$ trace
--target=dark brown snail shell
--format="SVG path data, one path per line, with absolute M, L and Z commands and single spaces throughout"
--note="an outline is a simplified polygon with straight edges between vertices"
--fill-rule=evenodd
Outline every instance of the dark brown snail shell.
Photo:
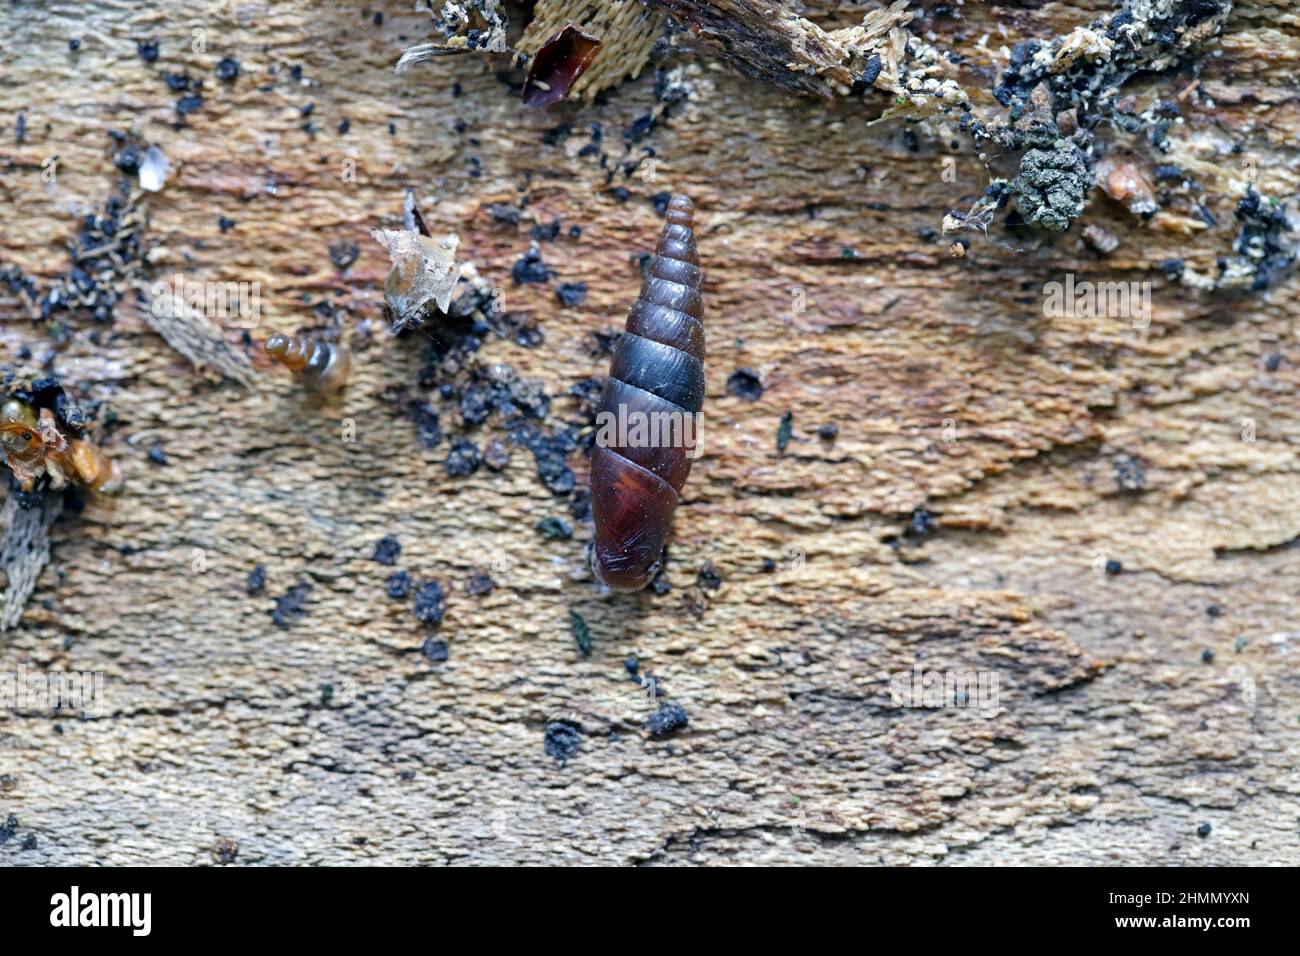
M 614 349 L 610 374 L 597 409 L 598 424 L 603 413 L 652 416 L 664 413 L 694 421 L 701 408 L 705 391 L 703 309 L 691 200 L 679 195 L 670 199 L 666 223 L 639 296 L 629 312 L 625 330 Z M 692 465 L 692 450 L 679 443 L 660 444 L 622 439 L 596 446 L 591 461 L 592 508 L 595 530 L 592 564 L 597 579 L 613 590 L 637 590 L 653 578 L 681 492 Z

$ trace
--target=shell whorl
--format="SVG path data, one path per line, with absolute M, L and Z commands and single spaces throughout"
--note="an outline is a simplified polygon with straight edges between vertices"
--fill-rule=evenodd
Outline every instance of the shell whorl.
M 625 330 L 614 349 L 609 377 L 597 411 L 625 417 L 637 412 L 648 420 L 690 421 L 691 445 L 647 443 L 621 439 L 595 449 L 592 459 L 593 516 L 596 528 L 592 567 L 602 583 L 617 590 L 635 590 L 645 585 L 653 574 L 683 486 L 691 469 L 695 416 L 701 410 L 705 388 L 703 362 L 705 354 L 701 279 L 694 233 L 694 208 L 689 198 L 678 195 L 669 200 L 665 224 L 640 293 L 628 313 Z

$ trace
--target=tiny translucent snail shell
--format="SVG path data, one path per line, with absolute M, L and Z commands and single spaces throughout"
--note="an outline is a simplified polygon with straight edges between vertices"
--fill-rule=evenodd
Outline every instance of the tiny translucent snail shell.
M 340 345 L 322 342 L 302 336 L 274 333 L 266 340 L 265 349 L 268 355 L 297 375 L 310 387 L 322 391 L 333 391 L 341 389 L 345 386 L 350 368 L 350 354 L 346 348 Z

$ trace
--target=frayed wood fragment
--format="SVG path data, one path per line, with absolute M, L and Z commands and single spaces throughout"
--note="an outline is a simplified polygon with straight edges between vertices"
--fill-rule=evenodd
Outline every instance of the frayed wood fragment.
M 5 573 L 6 581 L 3 599 L 0 603 L 0 631 L 9 630 L 17 625 L 42 570 L 49 560 L 50 552 L 49 529 L 62 510 L 64 496 L 57 492 L 45 492 L 32 496 L 12 492 L 6 501 L 0 516 L 3 529 L 0 533 L 0 569 Z
M 142 304 L 140 312 L 145 322 L 152 328 L 173 348 L 197 367 L 207 367 L 249 389 L 253 388 L 253 370 L 247 357 L 228 343 L 222 330 L 201 311 L 189 304 L 178 290 L 168 289 L 160 282 L 151 289 L 142 285 L 138 287 Z
M 835 39 L 815 24 L 797 15 L 775 13 L 771 6 L 750 0 L 720 0 L 706 4 L 695 0 L 646 0 L 651 6 L 688 25 L 693 33 L 716 48 L 731 65 L 745 75 L 796 95 L 830 99 L 848 93 L 854 78 L 847 65 L 849 54 Z

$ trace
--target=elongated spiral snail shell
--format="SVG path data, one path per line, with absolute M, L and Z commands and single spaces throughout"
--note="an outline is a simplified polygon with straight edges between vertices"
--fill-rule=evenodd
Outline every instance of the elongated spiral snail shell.
M 664 228 L 638 299 L 630 308 L 624 332 L 614 350 L 609 377 L 597 410 L 597 424 L 612 419 L 686 423 L 692 437 L 705 392 L 703 306 L 691 200 L 680 195 L 671 198 Z M 638 434 L 634 428 L 614 430 L 614 437 L 603 442 L 599 431 L 591 463 L 592 512 L 596 531 L 591 565 L 598 580 L 613 590 L 638 590 L 654 576 L 683 486 L 692 466 L 694 440 L 661 442 L 664 432 L 653 427 Z
M 343 346 L 318 341 L 305 337 L 274 333 L 266 340 L 265 349 L 268 355 L 297 375 L 308 385 L 316 390 L 329 391 L 341 389 L 346 383 L 350 365 L 350 353 Z

